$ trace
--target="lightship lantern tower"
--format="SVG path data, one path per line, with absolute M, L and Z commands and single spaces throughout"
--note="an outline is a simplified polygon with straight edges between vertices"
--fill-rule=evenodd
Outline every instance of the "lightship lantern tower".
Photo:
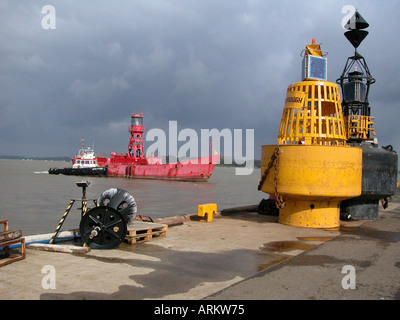
M 143 126 L 143 113 L 132 113 L 131 118 L 131 125 L 129 128 L 130 137 L 128 150 L 128 154 L 131 158 L 138 159 L 144 159 L 145 157 L 143 145 L 143 133 L 145 132 L 145 128 Z

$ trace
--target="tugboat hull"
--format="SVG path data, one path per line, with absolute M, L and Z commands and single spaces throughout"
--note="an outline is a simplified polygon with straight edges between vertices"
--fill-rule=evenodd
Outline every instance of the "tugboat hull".
M 53 174 L 57 175 L 60 174 L 67 175 L 88 176 L 107 176 L 107 167 L 96 167 L 94 168 L 53 168 L 49 169 L 49 174 Z

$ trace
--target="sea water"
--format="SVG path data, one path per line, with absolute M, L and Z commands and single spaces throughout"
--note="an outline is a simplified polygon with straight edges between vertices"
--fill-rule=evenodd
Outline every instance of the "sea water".
M 86 191 L 86 199 L 98 199 L 101 193 L 111 188 L 120 188 L 126 190 L 135 198 L 138 208 L 138 214 L 156 218 L 197 213 L 197 205 L 207 203 L 216 203 L 218 210 L 240 206 L 255 205 L 269 195 L 257 190 L 260 177 L 260 169 L 256 167 L 251 175 L 235 175 L 235 167 L 216 167 L 208 182 L 188 182 L 142 179 L 131 179 L 120 177 L 99 177 L 52 175 L 48 174 L 48 169 L 54 167 L 67 167 L 71 164 L 67 162 L 29 160 L 16 160 L 0 159 L 0 220 L 9 219 L 10 228 L 22 230 L 23 235 L 54 232 L 71 199 L 82 199 L 82 188 L 77 186 L 76 182 L 89 180 L 91 184 Z M 79 228 L 81 201 L 76 201 L 67 217 L 61 230 L 75 229 Z M 87 205 L 93 208 L 93 201 Z

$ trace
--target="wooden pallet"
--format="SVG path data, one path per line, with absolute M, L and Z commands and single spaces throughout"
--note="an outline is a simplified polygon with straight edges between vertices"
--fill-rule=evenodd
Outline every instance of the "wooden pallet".
M 0 262 L 0 266 L 3 266 L 13 262 L 21 260 L 26 258 L 25 245 L 25 238 L 21 238 L 22 234 L 21 230 L 14 230 L 12 231 L 8 230 L 8 220 L 1 220 L 0 223 L 4 225 L 4 231 L 0 233 L 0 247 L 1 251 L 0 258 L 1 256 Z M 20 254 L 15 254 L 11 253 L 9 246 L 14 245 L 20 243 Z
M 127 243 L 132 244 L 140 243 L 148 241 L 158 237 L 162 237 L 166 236 L 166 233 L 168 229 L 168 225 L 164 224 L 159 224 L 150 222 L 136 221 L 128 225 L 127 236 L 126 234 L 125 240 Z

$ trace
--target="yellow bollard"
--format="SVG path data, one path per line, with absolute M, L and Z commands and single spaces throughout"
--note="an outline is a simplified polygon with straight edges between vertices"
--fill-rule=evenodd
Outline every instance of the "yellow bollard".
M 198 217 L 204 218 L 205 219 L 200 219 L 200 221 L 207 222 L 211 222 L 213 219 L 213 214 L 216 214 L 217 212 L 217 204 L 213 203 L 207 203 L 209 204 L 204 204 L 198 205 Z

